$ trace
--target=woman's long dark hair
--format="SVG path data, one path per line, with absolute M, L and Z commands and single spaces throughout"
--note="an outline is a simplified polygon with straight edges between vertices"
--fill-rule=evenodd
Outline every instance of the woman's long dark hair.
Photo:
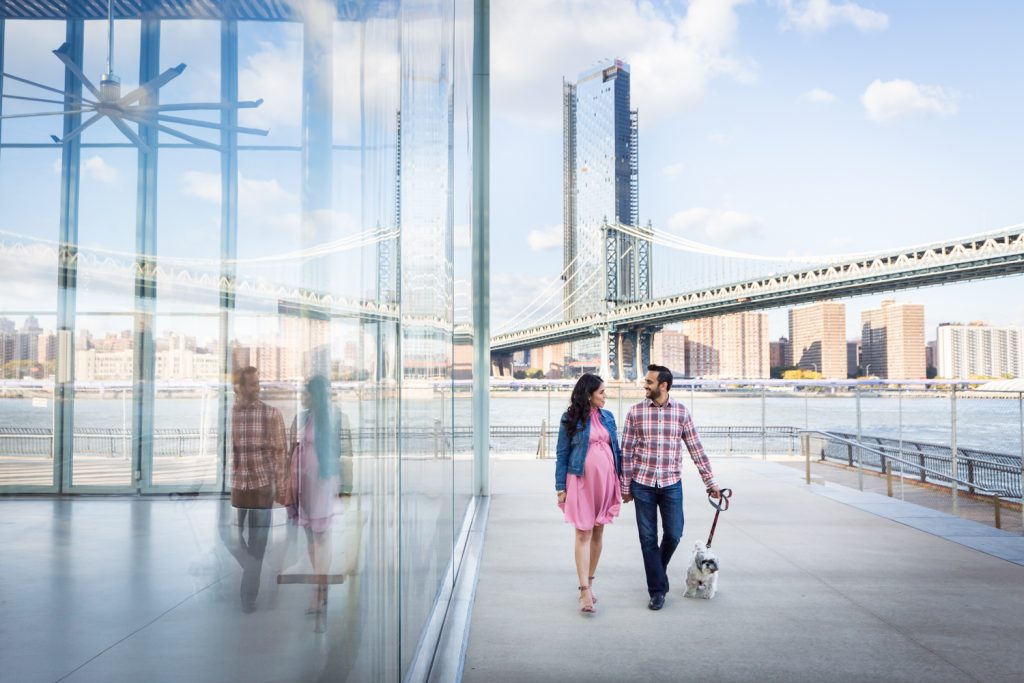
M 592 394 L 603 384 L 603 380 L 595 374 L 584 373 L 577 382 L 573 390 L 570 401 L 570 405 L 566 413 L 566 429 L 570 438 L 576 433 L 577 427 L 580 422 L 585 426 L 589 419 L 591 410 L 590 399 Z
M 314 421 L 314 441 L 317 455 L 320 477 L 326 478 L 338 472 L 339 466 L 340 444 L 334 421 L 334 413 L 331 402 L 331 384 L 325 375 L 314 375 L 307 381 L 307 391 L 309 395 L 309 409 Z

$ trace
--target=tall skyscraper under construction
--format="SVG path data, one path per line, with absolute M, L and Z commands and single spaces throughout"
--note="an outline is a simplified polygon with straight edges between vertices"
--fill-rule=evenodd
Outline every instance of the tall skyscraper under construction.
M 623 224 L 640 233 L 638 203 L 638 112 L 630 108 L 630 72 L 628 64 L 617 59 L 601 63 L 581 73 L 576 83 L 563 82 L 564 166 L 564 282 L 563 307 L 565 319 L 569 319 L 605 310 L 607 306 L 650 298 L 650 242 L 618 231 L 605 231 L 605 224 Z

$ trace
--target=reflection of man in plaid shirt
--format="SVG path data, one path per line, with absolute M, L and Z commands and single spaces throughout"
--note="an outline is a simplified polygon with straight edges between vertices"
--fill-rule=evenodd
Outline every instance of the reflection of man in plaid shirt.
M 709 461 L 703 449 L 691 416 L 685 407 L 668 396 L 673 378 L 668 368 L 651 364 L 645 383 L 646 401 L 631 408 L 625 421 L 622 448 L 622 472 L 620 482 L 624 502 L 635 501 L 637 523 L 650 596 L 649 609 L 660 610 L 669 587 L 667 566 L 683 534 L 683 497 L 681 484 L 682 444 L 686 447 L 709 493 L 717 499 L 720 488 L 715 484 Z M 664 532 L 662 542 L 658 543 L 657 524 L 660 510 Z
M 283 419 L 280 411 L 259 399 L 260 387 L 257 369 L 251 366 L 239 370 L 235 377 L 236 400 L 232 408 L 232 446 L 231 502 L 237 513 L 237 547 L 229 546 L 242 566 L 243 572 L 240 591 L 243 611 L 250 612 L 254 610 L 259 587 L 263 559 L 268 539 L 274 495 L 274 484 L 278 471 L 284 467 L 285 447 L 285 432 Z M 248 519 L 248 540 L 244 534 Z
M 285 430 L 281 411 L 258 399 L 260 390 L 258 375 L 254 367 L 249 373 L 248 368 L 240 372 L 239 382 L 236 386 L 237 398 L 232 410 L 232 467 L 231 486 L 233 490 L 254 491 L 272 486 L 285 456 Z M 256 504 L 250 507 L 269 507 Z

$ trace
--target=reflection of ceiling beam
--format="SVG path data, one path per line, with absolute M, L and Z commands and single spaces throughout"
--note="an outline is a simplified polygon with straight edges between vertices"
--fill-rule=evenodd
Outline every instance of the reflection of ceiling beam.
M 114 19 L 140 19 L 146 9 L 148 16 L 160 19 L 230 19 L 250 21 L 298 21 L 302 18 L 295 10 L 294 3 L 277 0 L 234 0 L 228 3 L 217 0 L 194 0 L 190 2 L 151 0 L 116 0 L 113 4 Z M 63 2 L 40 2 L 36 0 L 4 0 L 0 5 L 0 19 L 107 19 L 107 0 L 67 0 Z M 393 17 L 397 15 L 397 0 L 335 0 L 339 20 L 355 21 L 371 17 Z
M 264 278 L 226 277 L 217 272 L 155 264 L 152 260 L 142 263 L 93 254 L 85 249 L 67 253 L 63 260 L 65 267 L 76 264 L 78 281 L 88 281 L 94 292 L 101 286 L 107 291 L 129 291 L 134 278 L 141 277 L 155 282 L 157 290 L 169 301 L 196 301 L 193 293 L 229 293 L 235 297 L 237 310 L 261 303 L 280 312 L 282 306 L 296 310 L 318 310 L 321 317 L 356 317 L 367 322 L 399 320 L 399 305 L 344 296 L 337 293 L 314 291 Z M 0 239 L 0 273 L 18 273 L 14 281 L 25 282 L 27 271 L 34 271 L 49 280 L 58 265 L 59 253 L 55 245 L 10 243 Z M 443 319 L 417 319 L 416 324 L 428 326 L 443 326 L 447 324 Z

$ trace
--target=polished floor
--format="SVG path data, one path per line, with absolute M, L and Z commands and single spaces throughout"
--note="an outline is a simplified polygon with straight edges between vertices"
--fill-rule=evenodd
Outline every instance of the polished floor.
M 210 498 L 95 498 L 57 499 L 14 497 L 0 499 L 0 681 L 23 683 L 42 681 L 298 681 L 345 680 L 366 649 L 359 621 L 365 601 L 355 554 L 362 521 L 355 498 L 345 499 L 332 530 L 332 574 L 338 582 L 330 587 L 324 615 L 307 614 L 317 588 L 303 580 L 312 572 L 304 536 L 286 523 L 284 509 L 275 510 L 270 524 L 255 604 L 244 604 L 240 591 L 244 566 L 253 569 L 252 556 L 239 534 L 235 513 L 226 500 Z M 278 585 L 281 574 L 300 583 Z

